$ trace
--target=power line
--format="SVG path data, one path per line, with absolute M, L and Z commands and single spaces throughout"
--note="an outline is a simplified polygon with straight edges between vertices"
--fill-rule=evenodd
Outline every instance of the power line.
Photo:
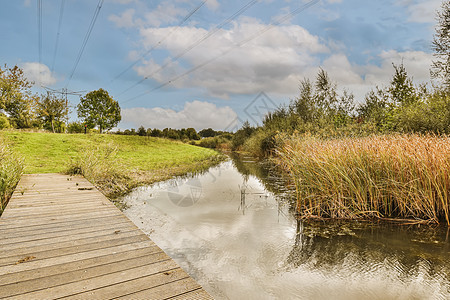
M 149 54 L 160 45 L 171 35 L 177 31 L 185 22 L 189 20 L 189 18 L 197 12 L 208 0 L 204 0 L 196 7 L 185 16 L 183 20 L 181 20 L 177 26 L 147 51 L 136 60 L 130 65 L 120 73 L 112 79 L 110 83 L 114 82 L 115 80 L 119 78 L 133 67 L 145 57 Z
M 57 32 L 56 37 L 55 47 L 53 56 L 52 63 L 51 72 L 53 72 L 58 46 L 60 34 L 60 30 L 62 22 L 64 9 L 65 0 L 63 0 L 61 1 L 60 14 L 59 19 Z
M 256 34 L 248 38 L 241 41 L 225 51 L 218 55 L 208 60 L 169 80 L 164 83 L 157 86 L 150 90 L 133 97 L 122 103 L 127 103 L 147 94 L 153 92 L 162 88 L 174 82 L 183 77 L 192 73 L 216 60 L 226 55 L 235 49 L 241 47 L 251 41 L 265 33 L 275 27 L 285 22 L 300 13 L 320 2 L 320 0 L 313 0 L 294 10 L 288 14 L 280 18 L 276 21 L 271 23 L 264 28 Z
M 258 2 L 262 0 L 251 0 L 232 15 L 218 25 L 214 27 L 214 29 L 210 31 L 205 35 L 190 45 L 180 53 L 170 60 L 161 66 L 155 71 L 145 77 L 133 85 L 121 92 L 119 96 L 130 90 L 143 82 L 157 73 L 165 69 L 166 67 L 175 62 L 185 55 L 200 44 L 212 36 L 232 21 Z
M 39 0 L 37 2 L 37 10 L 38 28 L 38 52 L 39 64 L 41 64 L 42 60 L 42 2 L 43 1 Z
M 96 21 L 103 4 L 104 0 L 99 0 L 99 1 L 90 24 L 87 32 L 83 41 L 78 55 L 75 61 L 75 63 L 70 75 L 67 83 L 65 87 L 67 88 L 67 87 L 71 80 L 72 79 L 77 67 L 85 48 L 91 34 Z

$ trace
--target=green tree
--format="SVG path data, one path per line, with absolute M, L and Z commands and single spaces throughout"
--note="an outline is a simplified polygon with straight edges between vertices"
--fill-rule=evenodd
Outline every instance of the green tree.
M 151 134 L 149 134 L 153 137 L 161 137 L 163 136 L 163 132 L 159 129 L 155 128 L 151 131 Z
M 412 79 L 408 75 L 403 63 L 398 66 L 393 63 L 394 71 L 395 71 L 392 79 L 390 87 L 387 89 L 390 95 L 393 102 L 398 105 L 403 106 L 409 105 L 417 102 L 418 98 L 416 89 L 413 84 Z
M 5 69 L 0 69 L 0 109 L 7 113 L 14 126 L 18 128 L 27 128 L 31 126 L 34 117 L 33 112 L 33 105 L 37 97 L 31 94 L 31 88 L 33 83 L 27 80 L 24 75 L 23 70 L 16 66 L 9 68 L 5 65 Z
M 200 135 L 198 134 L 194 128 L 187 128 L 185 132 L 186 135 L 189 140 L 198 140 L 200 139 Z
M 77 107 L 78 113 L 78 117 L 91 129 L 97 125 L 101 134 L 104 130 L 108 131 L 118 124 L 121 120 L 120 107 L 117 101 L 115 101 L 104 89 L 101 89 L 87 93 L 84 97 L 80 97 L 80 102 Z
M 447 90 L 450 90 L 450 1 L 443 1 L 441 7 L 441 11 L 437 11 L 437 25 L 435 29 L 435 33 L 432 44 L 432 47 L 435 52 L 434 55 L 437 59 L 432 63 L 431 74 L 433 78 L 440 79 Z
M 145 128 L 143 127 L 145 126 L 140 126 L 138 129 L 137 134 L 140 136 L 146 136 L 147 132 Z
M 68 115 L 68 107 L 65 99 L 59 98 L 53 95 L 46 95 L 48 96 L 43 96 L 37 101 L 36 108 L 37 117 L 44 122 L 44 126 L 46 125 L 51 128 L 52 132 L 55 132 L 55 123 L 59 125 L 63 124 L 65 119 Z M 61 132 L 61 126 L 59 126 L 59 132 Z

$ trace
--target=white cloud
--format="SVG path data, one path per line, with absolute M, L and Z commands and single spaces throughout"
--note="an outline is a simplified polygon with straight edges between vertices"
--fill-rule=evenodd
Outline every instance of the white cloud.
M 158 27 L 164 24 L 170 24 L 178 21 L 179 17 L 186 16 L 187 11 L 175 3 L 171 3 L 171 1 L 164 1 L 158 5 L 156 9 L 146 14 L 145 18 L 148 24 L 152 26 Z
M 430 81 L 429 71 L 433 55 L 420 51 L 412 51 L 400 52 L 393 50 L 389 51 L 384 51 L 378 55 L 379 63 L 362 65 L 351 64 L 348 59 L 344 54 L 339 54 L 333 55 L 324 61 L 323 67 L 325 71 L 329 72 L 331 79 L 337 82 L 340 87 L 345 88 L 354 93 L 355 97 L 358 102 L 362 102 L 367 92 L 373 89 L 377 86 L 381 87 L 389 85 L 394 73 L 393 64 L 398 65 L 403 63 L 408 74 L 414 80 L 415 84 L 426 83 Z
M 122 124 L 126 124 L 136 128 L 143 126 L 146 128 L 185 128 L 192 127 L 198 130 L 211 127 L 216 130 L 223 130 L 226 126 L 230 124 L 237 118 L 237 114 L 229 106 L 219 107 L 212 103 L 195 100 L 195 101 L 185 103 L 183 110 L 179 111 L 157 107 L 153 108 L 131 108 L 122 110 Z
M 380 66 L 370 65 L 364 67 L 365 79 L 366 83 L 373 85 L 378 84 L 381 82 L 388 84 L 393 74 L 393 68 L 392 64 L 400 65 L 402 61 L 410 77 L 413 77 L 416 82 L 428 82 L 430 79 L 430 75 L 429 71 L 433 57 L 433 55 L 420 51 L 414 51 L 398 52 L 394 50 L 384 51 L 379 55 L 382 61 Z
M 210 0 L 206 2 L 206 4 L 209 9 L 214 11 L 215 10 L 220 6 L 219 2 L 216 0 Z
M 400 1 L 399 5 L 405 6 L 407 10 L 408 14 L 408 21 L 418 23 L 435 23 L 436 11 L 439 10 L 442 2 L 441 0 L 407 0 L 405 1 Z
M 299 73 L 307 74 L 310 65 L 318 65 L 318 60 L 313 55 L 330 51 L 319 39 L 300 26 L 294 25 L 275 27 L 255 39 L 249 40 L 254 36 L 266 29 L 266 25 L 250 18 L 244 18 L 239 22 L 233 23 L 233 27 L 226 30 L 222 29 L 184 55 L 180 64 L 169 65 L 161 72 L 156 72 L 163 63 L 158 64 L 151 59 L 135 69 L 141 77 L 152 75 L 153 79 L 161 83 L 171 80 L 175 74 L 181 74 L 191 67 L 201 65 L 206 61 L 219 57 L 211 63 L 173 83 L 177 87 L 200 87 L 205 89 L 212 95 L 226 97 L 230 94 L 255 94 L 261 91 L 268 91 L 278 93 L 287 94 L 297 90 Z M 146 50 L 171 33 L 170 37 L 164 41 L 163 47 L 171 53 L 171 57 L 178 55 L 208 33 L 205 29 L 192 27 L 170 27 L 166 28 L 148 28 L 140 30 Z M 246 40 L 250 41 L 241 47 L 235 47 Z
M 34 62 L 27 62 L 22 64 L 22 68 L 27 79 L 34 82 L 37 85 L 50 85 L 55 84 L 58 80 L 58 79 L 54 77 L 48 66 Z
M 119 16 L 115 15 L 110 15 L 107 19 L 113 22 L 114 22 L 117 27 L 122 28 L 130 28 L 134 26 L 135 25 L 134 20 L 135 9 L 129 9 L 125 11 Z

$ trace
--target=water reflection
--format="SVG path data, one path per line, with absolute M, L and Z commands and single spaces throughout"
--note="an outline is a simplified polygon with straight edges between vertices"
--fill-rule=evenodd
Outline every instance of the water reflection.
M 201 175 L 191 178 L 182 178 L 138 189 L 125 199 L 131 207 L 126 213 L 138 226 L 151 235 L 152 239 L 170 255 L 217 299 L 450 299 L 449 276 L 450 272 L 449 229 L 440 227 L 379 225 L 364 223 L 304 223 L 296 219 L 293 212 L 292 193 L 288 182 L 274 171 L 274 167 L 266 162 L 257 162 L 249 158 L 234 157 L 232 161 L 227 162 Z

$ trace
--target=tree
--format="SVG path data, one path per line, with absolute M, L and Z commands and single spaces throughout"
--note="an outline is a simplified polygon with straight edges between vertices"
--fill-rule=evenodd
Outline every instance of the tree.
M 140 126 L 138 129 L 137 134 L 140 136 L 146 136 L 147 132 L 145 128 L 143 127 L 145 126 Z
M 211 128 L 206 128 L 208 129 L 204 129 L 198 132 L 199 135 L 204 138 L 207 137 L 212 137 L 216 136 L 216 131 L 215 131 Z
M 395 71 L 394 75 L 391 81 L 391 85 L 388 91 L 394 103 L 402 106 L 409 105 L 413 103 L 417 102 L 418 98 L 417 94 L 416 89 L 413 84 L 412 80 L 408 75 L 404 66 L 403 63 L 398 66 L 393 64 Z
M 120 108 L 119 104 L 103 89 L 99 89 L 88 93 L 83 97 L 80 98 L 80 102 L 77 107 L 78 113 L 78 117 L 91 129 L 97 125 L 101 134 L 104 130 L 110 130 L 119 123 L 121 119 Z
M 0 69 L 0 110 L 2 110 L 8 114 L 11 121 L 14 123 L 15 127 L 22 128 L 26 128 L 31 126 L 31 121 L 33 118 L 33 104 L 37 96 L 31 94 L 31 90 L 30 89 L 33 83 L 27 80 L 24 75 L 23 70 L 16 66 L 8 69 L 5 64 L 5 69 Z
M 189 140 L 199 140 L 200 138 L 199 134 L 198 134 L 194 128 L 187 128 L 185 132 L 186 135 Z
M 446 89 L 450 90 L 450 1 L 443 1 L 441 7 L 441 11 L 437 11 L 437 16 L 436 18 L 438 23 L 435 30 L 435 33 L 432 44 L 432 47 L 435 52 L 434 55 L 437 59 L 432 63 L 431 74 L 433 78 L 440 79 L 443 83 Z
M 68 108 L 65 99 L 59 98 L 53 95 L 46 95 L 48 96 L 43 96 L 37 101 L 36 108 L 37 117 L 43 121 L 45 126 L 46 125 L 52 128 L 52 132 L 55 132 L 55 123 L 59 125 L 63 124 L 64 118 L 66 118 L 68 114 Z M 61 128 L 59 131 L 61 132 Z

